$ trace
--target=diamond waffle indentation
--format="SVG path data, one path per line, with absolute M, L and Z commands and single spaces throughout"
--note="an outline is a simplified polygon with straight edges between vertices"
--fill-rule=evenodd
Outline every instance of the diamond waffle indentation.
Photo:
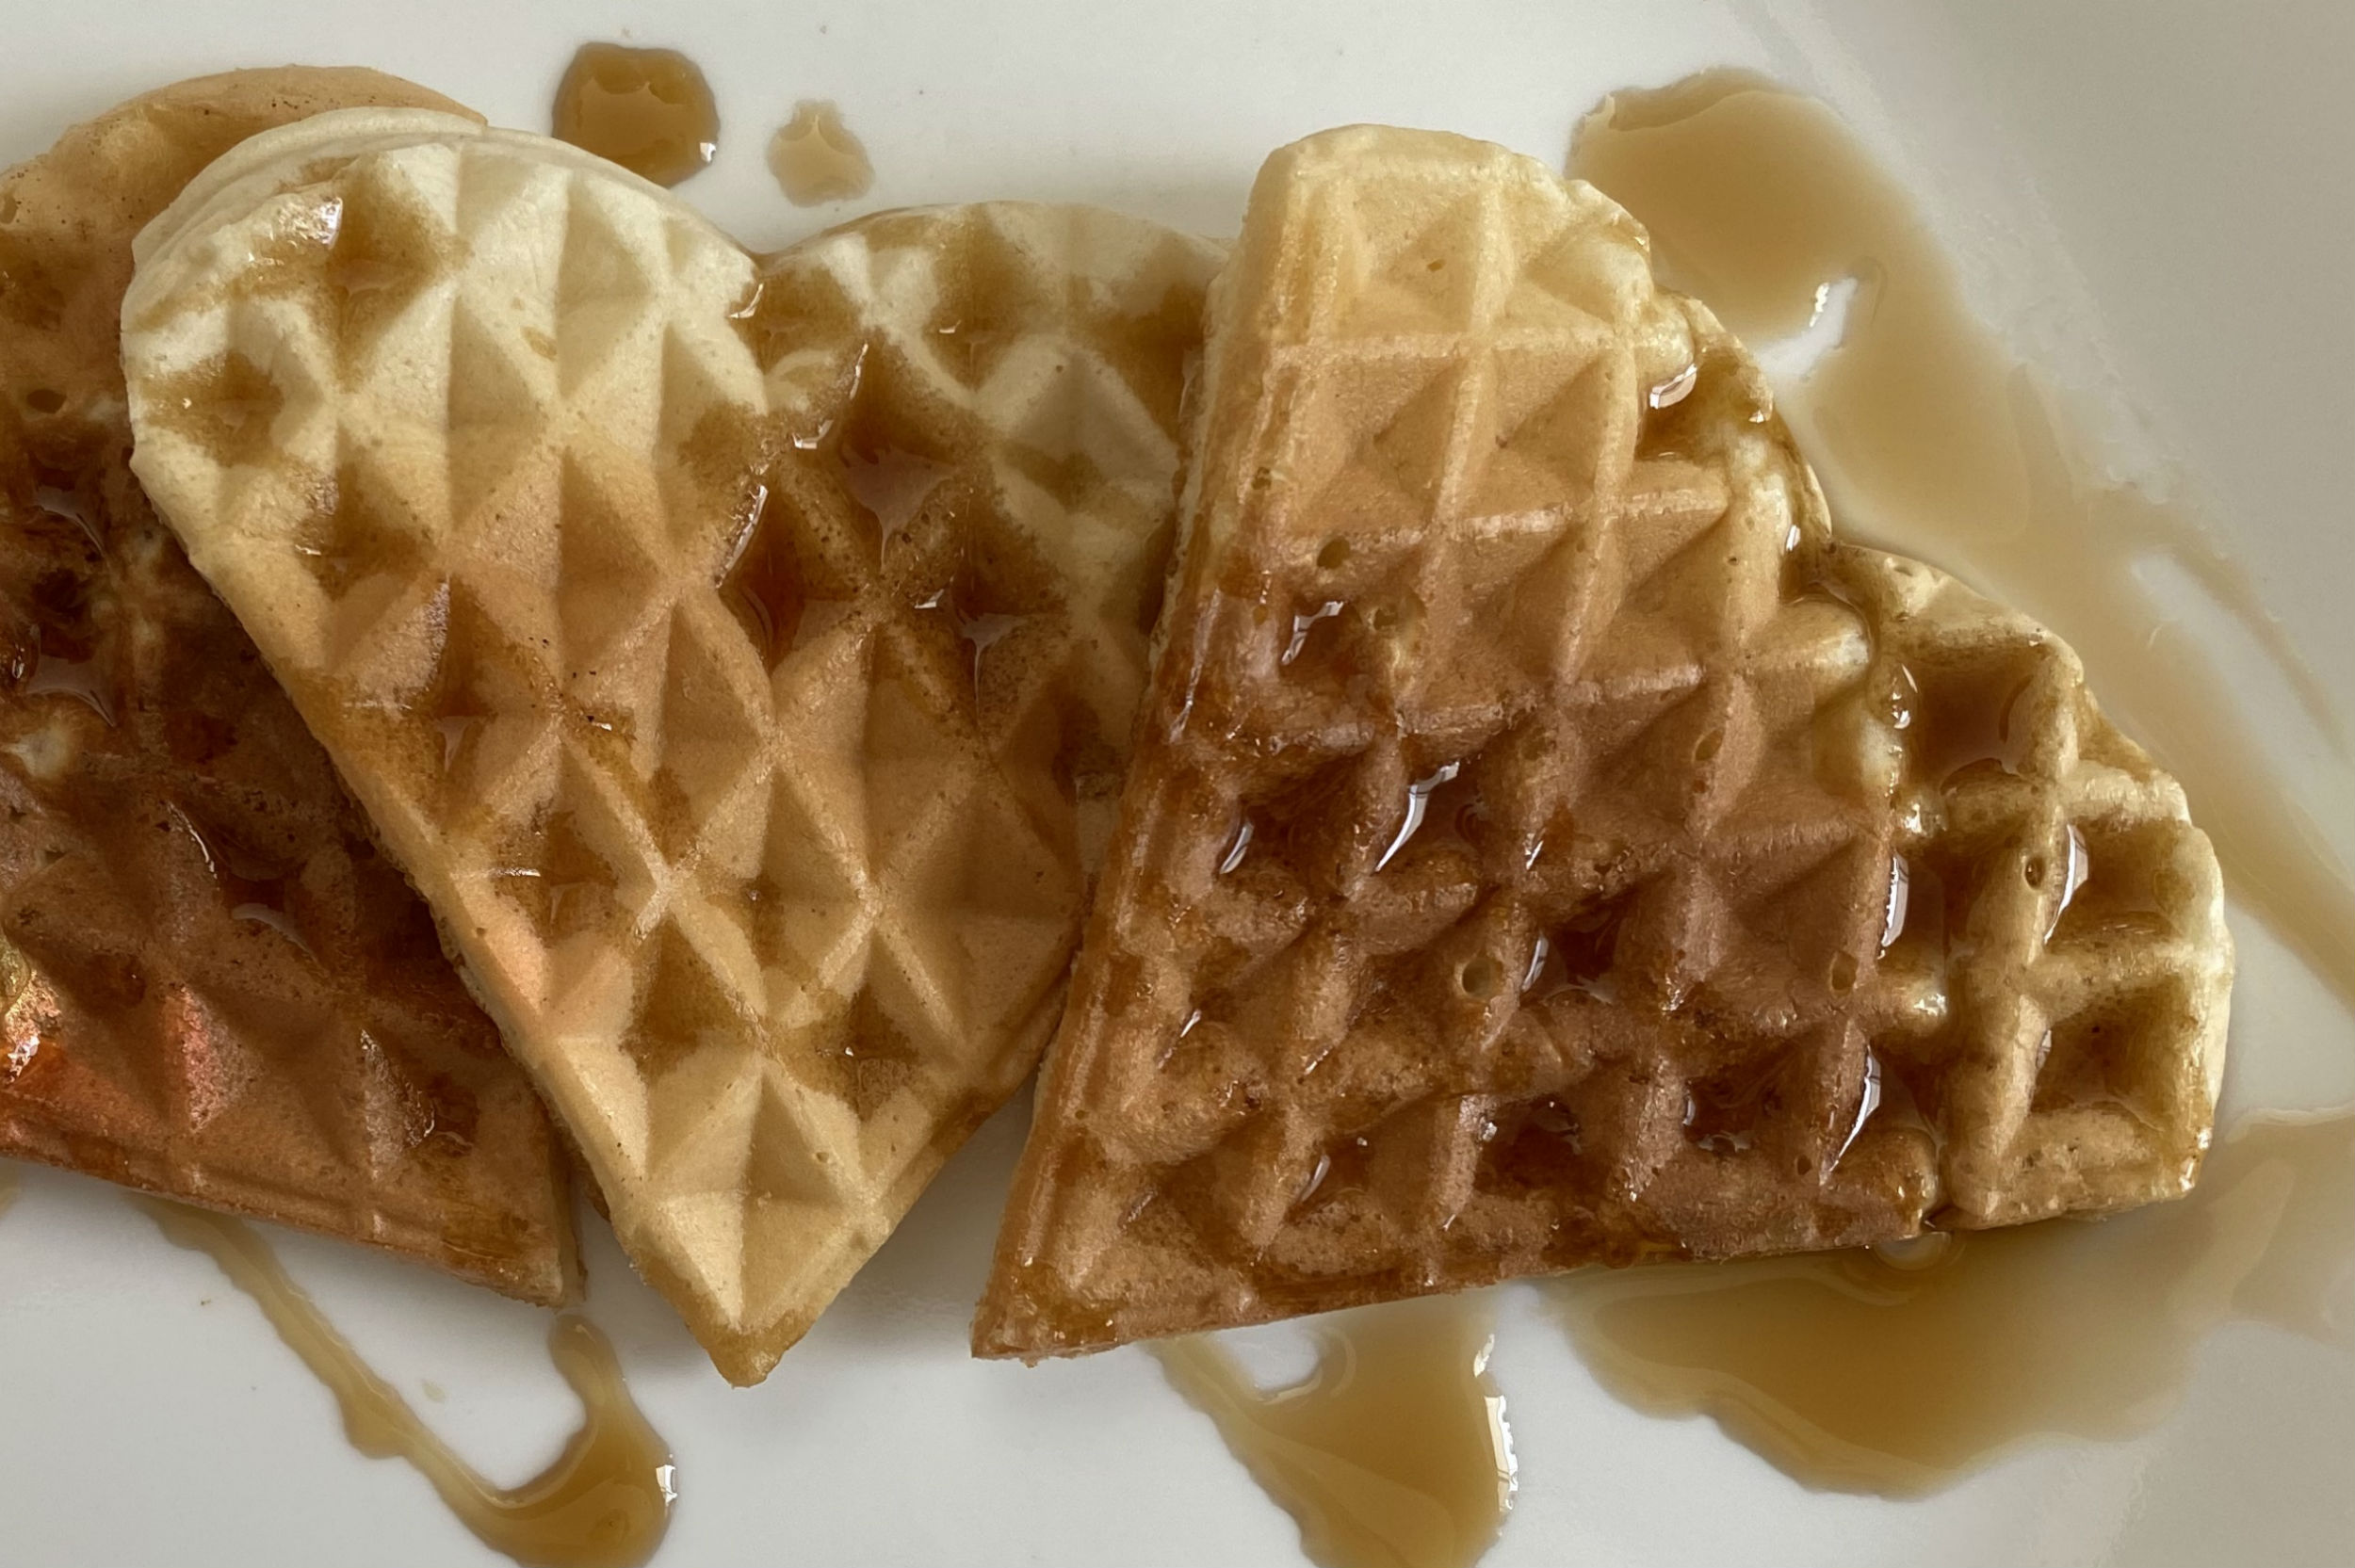
M 1262 178 L 1214 315 L 1197 426 L 1195 504 L 1116 839 L 974 1334 L 978 1351 L 1036 1357 L 1605 1261 L 1828 1248 L 2180 1192 L 2212 1117 L 2229 961 L 2212 859 L 2170 784 L 2101 720 L 2065 648 L 1925 568 L 1840 544 L 1755 367 L 1703 308 L 1653 288 L 1640 231 L 1603 198 L 1498 149 L 1430 134 L 1355 129 L 1282 151 Z M 2097 841 L 2117 860 L 2103 903 L 2084 873 Z
M 630 219 L 637 216 L 603 200 L 604 181 L 579 176 L 566 182 L 566 204 L 552 311 L 560 393 L 570 398 L 631 340 L 658 331 L 664 301 L 643 234 Z

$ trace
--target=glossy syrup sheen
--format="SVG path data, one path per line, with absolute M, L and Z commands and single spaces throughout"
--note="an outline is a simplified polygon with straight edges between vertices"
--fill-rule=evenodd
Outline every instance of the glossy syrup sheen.
M 1460 1568 L 1478 1560 L 1497 1539 L 1513 1498 L 1515 1463 L 1502 1398 L 1486 1370 L 1493 1317 L 1486 1297 L 1423 1299 L 1336 1315 L 1315 1324 L 1318 1363 L 1305 1382 L 1263 1391 L 1232 1354 L 1210 1336 L 1170 1341 L 1153 1347 L 1174 1386 L 1215 1423 L 1222 1437 L 1264 1490 L 1298 1522 L 1304 1553 L 1324 1568 Z
M 2101 1220 L 2058 1220 L 2001 1231 L 1925 1237 L 1902 1248 L 1708 1265 L 1668 1264 L 1568 1276 L 1551 1287 L 1559 1316 L 1584 1360 L 1615 1396 L 1652 1414 L 1705 1414 L 1780 1469 L 1811 1486 L 1901 1495 L 1931 1491 L 2038 1434 L 2116 1440 L 2152 1428 L 2173 1409 L 2203 1335 L 2231 1318 L 2254 1319 L 2351 1349 L 2348 1324 L 2332 1322 L 2329 1307 L 2355 1251 L 2355 1114 L 2317 1119 L 2254 1121 L 2216 1149 L 2192 1196 Z
M 630 1398 L 609 1343 L 586 1319 L 559 1317 L 551 1333 L 550 1354 L 584 1406 L 584 1421 L 548 1468 L 513 1489 L 496 1487 L 475 1471 L 420 1420 L 403 1398 L 365 1364 L 284 1269 L 258 1235 L 239 1220 L 171 1203 L 136 1198 L 172 1243 L 209 1254 L 235 1285 L 254 1300 L 284 1341 L 336 1397 L 351 1446 L 368 1456 L 401 1458 L 425 1476 L 452 1512 L 487 1545 L 521 1563 L 560 1568 L 630 1568 L 648 1560 L 664 1538 L 674 1492 L 671 1454 Z
M 2135 567 L 2153 558 L 2177 567 L 2261 647 L 2342 763 L 2348 744 L 2327 692 L 2192 509 L 2101 476 L 2094 443 L 2058 412 L 2036 374 L 1970 311 L 1954 267 L 1897 182 L 1827 106 L 1742 73 L 1710 73 L 1659 90 L 1616 94 L 1582 121 L 1569 164 L 1646 223 L 1663 279 L 1699 297 L 1754 348 L 1803 330 L 1828 287 L 1856 283 L 1841 342 L 1778 396 L 1846 532 L 1941 565 L 2054 628 L 2079 652 L 2098 698 L 2184 784 L 2195 818 L 2212 837 L 2233 896 L 2300 953 L 2343 999 L 2355 1005 L 2355 882 L 2333 856 L 2306 804 L 2270 766 L 2210 652 L 2182 634 Z

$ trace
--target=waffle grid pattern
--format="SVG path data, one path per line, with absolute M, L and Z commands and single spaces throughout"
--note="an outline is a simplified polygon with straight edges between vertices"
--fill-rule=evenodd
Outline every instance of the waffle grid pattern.
M 1867 611 L 1882 653 L 1875 674 L 1892 714 L 1904 719 L 1909 787 L 1900 798 L 1901 851 L 1882 987 L 1922 1002 L 1891 1010 L 1876 1038 L 1876 1099 L 1903 1091 L 1940 1135 L 1940 1226 L 1971 1228 L 2122 1207 L 2187 1191 L 2209 1143 L 2222 1062 L 2233 961 L 2219 871 L 2206 836 L 2190 823 L 2182 788 L 2100 714 L 2073 652 L 2031 621 L 1990 604 L 1930 567 L 1873 552 L 1842 549 L 1835 580 Z
M 440 954 L 424 906 L 373 848 L 365 822 L 235 621 L 197 576 L 129 474 L 114 322 L 130 268 L 130 236 L 196 170 L 238 137 L 324 106 L 430 97 L 374 73 L 287 70 L 200 79 L 126 105 L 0 179 L 0 604 L 6 677 L 0 701 L 0 1154 L 42 1160 L 204 1204 L 384 1246 L 526 1299 L 554 1303 L 565 1294 L 569 1224 L 560 1161 L 542 1105 Z
M 1755 368 L 1701 308 L 1653 290 L 1640 232 L 1606 201 L 1505 153 L 1448 137 L 1358 130 L 1318 137 L 1274 159 L 1213 306 L 1180 581 L 1124 816 L 975 1334 L 979 1350 L 1036 1356 L 1603 1261 L 1849 1244 L 1914 1233 L 1931 1214 L 1970 1224 L 2181 1190 L 2206 1127 L 2222 1013 L 2214 865 L 2169 784 L 2096 719 L 2065 649 L 1920 569 L 1836 544 Z M 2077 814 L 2102 817 L 2104 845 L 2166 841 L 2168 943 L 2130 936 L 2067 958 L 2036 941 L 2073 878 L 2053 847 Z M 1990 780 L 1919 781 L 1970 745 L 1975 715 L 1902 702 L 1910 658 L 1957 693 L 2005 658 L 2039 671 Z M 2052 1107 L 2032 1110 L 2036 1027 L 2048 1018 L 2106 1066 Z M 1914 861 L 1944 868 L 1936 949 L 1913 913 Z M 2112 1006 L 2129 992 L 2180 1007 Z M 2071 1026 L 2093 1008 L 2113 1034 Z
M 1124 322 L 1116 283 L 1199 297 L 1206 252 L 1130 224 L 1087 231 L 1140 270 L 1081 286 L 1073 227 L 1016 211 L 828 237 L 762 267 L 672 202 L 536 141 L 485 136 L 360 154 L 301 200 L 342 224 L 317 259 L 246 269 L 185 246 L 188 276 L 158 285 L 158 355 L 133 369 L 144 463 L 185 475 L 165 504 L 201 565 L 240 610 L 443 920 L 491 1007 L 583 1144 L 625 1244 L 736 1381 L 761 1377 L 886 1235 L 945 1156 L 1028 1073 L 1055 1013 L 1082 896 L 1079 741 L 1094 736 L 1112 777 L 1142 673 L 1142 632 L 1129 630 L 1129 675 L 1076 655 L 1167 532 L 1177 398 L 1121 401 L 1082 299 Z M 903 315 L 990 241 L 1029 269 L 1021 306 L 989 327 Z M 203 440 L 174 411 L 175 378 L 201 377 L 194 408 L 229 406 L 241 362 L 263 371 L 250 396 L 270 411 L 267 446 Z M 1060 463 L 1062 506 L 1011 493 L 999 467 L 1040 456 Z M 1048 516 L 1096 553 L 1065 574 Z

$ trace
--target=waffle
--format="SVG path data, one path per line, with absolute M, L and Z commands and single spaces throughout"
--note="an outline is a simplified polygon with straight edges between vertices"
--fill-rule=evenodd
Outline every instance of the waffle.
M 2049 633 L 1920 565 L 1840 543 L 1756 366 L 1702 306 L 1654 287 L 1642 230 L 1604 197 L 1496 147 L 1438 135 L 1360 127 L 1278 152 L 1259 181 L 1236 257 L 1212 289 L 1176 583 L 1120 819 L 974 1333 L 977 1352 L 1033 1358 L 1601 1263 L 1834 1247 L 2126 1205 L 2184 1191 L 2206 1147 L 2222 1053 L 2231 962 L 2215 862 L 2176 785 L 2099 715 L 2072 654 Z
M 525 1299 L 554 1303 L 566 1293 L 571 1217 L 549 1123 L 531 1088 L 440 955 L 425 908 L 374 848 L 365 823 L 234 619 L 200 580 L 132 477 L 116 330 L 135 234 L 196 171 L 244 137 L 321 109 L 358 105 L 452 105 L 425 90 L 368 71 L 283 69 L 198 79 L 147 95 L 66 134 L 50 152 L 0 178 L 0 1155 L 46 1161 L 185 1200 L 385 1247 Z
M 234 606 L 433 909 L 486 1004 L 579 1141 L 625 1245 L 735 1382 L 759 1379 L 887 1234 L 944 1158 L 1025 1077 L 1057 1016 L 1091 863 L 1108 835 L 1171 529 L 1178 386 L 1215 252 L 1142 223 L 1066 209 L 991 207 L 874 219 L 760 265 L 670 197 L 557 143 L 414 116 L 323 121 L 219 166 L 148 234 L 124 321 L 138 469 L 205 574 Z

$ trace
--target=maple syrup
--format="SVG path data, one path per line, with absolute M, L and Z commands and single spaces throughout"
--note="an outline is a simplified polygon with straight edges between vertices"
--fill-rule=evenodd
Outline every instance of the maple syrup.
M 16 1201 L 20 1191 L 19 1178 L 15 1171 L 7 1165 L 0 1164 L 0 1215 L 5 1215 Z
M 2057 412 L 2033 372 L 1972 314 L 1954 267 L 1905 193 L 1828 106 L 1742 72 L 1711 72 L 1661 89 L 1609 97 L 1579 124 L 1569 168 L 1624 204 L 1650 232 L 1663 279 L 1705 299 L 1733 331 L 1756 347 L 1802 331 L 1831 289 L 1854 283 L 1842 339 L 1803 376 L 1778 387 L 1778 402 L 1821 478 L 1843 530 L 1945 566 L 2053 627 L 2079 652 L 2101 701 L 2178 776 L 2217 849 L 2233 894 L 2307 960 L 2343 999 L 2355 1006 L 2355 882 L 2331 854 L 2308 810 L 2271 768 L 2210 654 L 2171 630 L 2168 613 L 2133 568 L 2153 555 L 2177 567 L 2255 639 L 2343 758 L 2347 740 L 2323 687 L 2192 509 L 2099 476 L 2093 443 Z
M 369 1457 L 399 1457 L 424 1475 L 455 1515 L 484 1544 L 519 1562 L 559 1568 L 624 1568 L 646 1561 L 663 1539 L 675 1493 L 671 1455 L 629 1398 L 609 1342 L 583 1318 L 560 1316 L 551 1333 L 550 1354 L 585 1408 L 585 1420 L 549 1467 L 514 1489 L 495 1487 L 468 1465 L 419 1419 L 404 1398 L 361 1360 L 250 1227 L 234 1219 L 155 1199 L 137 1198 L 172 1243 L 209 1254 L 235 1285 L 254 1300 L 284 1341 L 336 1397 L 351 1446 Z
M 866 194 L 872 186 L 873 167 L 862 141 L 844 124 L 838 106 L 828 101 L 804 100 L 797 104 L 788 123 L 774 134 L 767 153 L 769 166 L 786 198 L 795 205 L 807 206 L 855 199 Z
M 708 166 L 717 153 L 719 122 L 712 92 L 699 66 L 677 51 L 591 42 L 577 50 L 560 83 L 551 118 L 553 136 L 609 160 L 660 186 L 675 186 Z
M 2347 1326 L 2332 1324 L 2328 1306 L 2355 1253 L 2355 1113 L 2320 1118 L 2252 1120 L 2214 1150 L 2191 1196 L 2099 1220 L 2061 1220 L 1985 1233 L 1932 1235 L 1896 1248 L 1705 1265 L 1670 1263 L 1570 1275 L 1549 1288 L 1575 1346 L 1604 1387 L 1634 1407 L 1658 1415 L 1711 1414 L 1731 1437 L 1813 1487 L 1902 1495 L 1932 1490 L 2039 1435 L 2120 1439 L 2154 1427 L 2174 1407 L 2201 1338 L 2229 1318 L 2261 1320 L 2325 1342 L 2347 1343 Z
M 846 441 L 839 447 L 838 460 L 845 485 L 855 501 L 877 522 L 881 548 L 885 550 L 908 528 L 939 483 L 951 472 L 950 466 L 916 453 L 886 445 L 865 446 Z
M 1261 1390 L 1229 1351 L 1207 1335 L 1153 1346 L 1173 1385 L 1214 1422 L 1222 1437 L 1259 1484 L 1299 1524 L 1304 1552 L 1323 1568 L 1462 1568 L 1479 1559 L 1497 1539 L 1515 1491 L 1515 1463 L 1502 1399 L 1487 1371 L 1493 1312 L 1486 1296 L 1425 1298 L 1336 1315 L 1315 1323 L 1318 1363 L 1306 1381 L 1271 1390 Z
M 771 494 L 766 486 L 722 574 L 722 594 L 753 639 L 767 667 L 772 668 L 793 644 L 807 600 L 803 571 L 789 533 L 782 520 L 782 504 L 774 519 L 770 511 Z

